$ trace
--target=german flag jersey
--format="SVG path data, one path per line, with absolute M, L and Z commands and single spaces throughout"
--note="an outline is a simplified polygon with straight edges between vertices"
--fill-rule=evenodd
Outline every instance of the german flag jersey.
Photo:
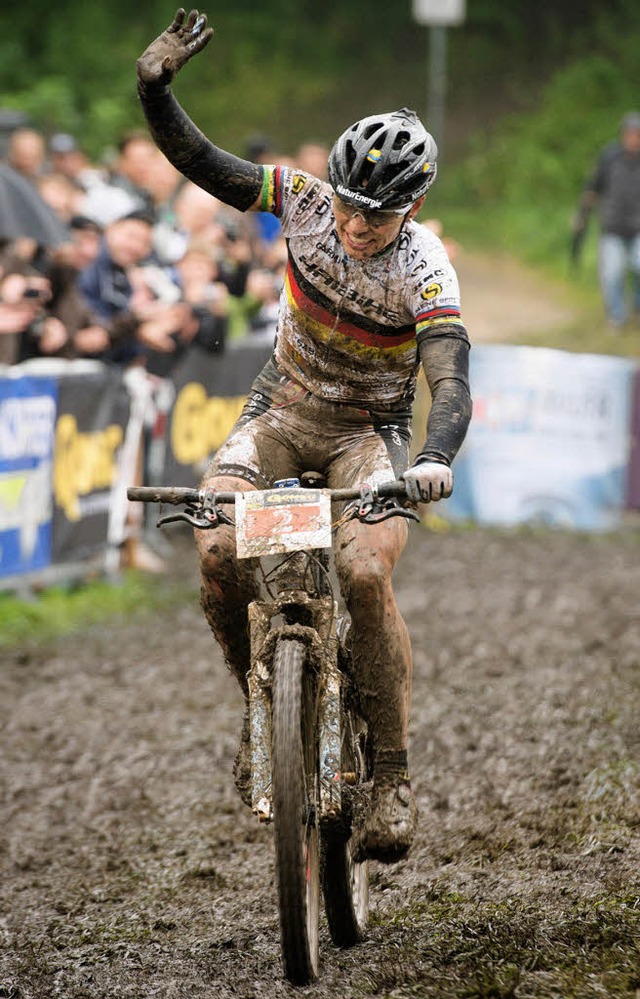
M 288 262 L 281 300 L 274 357 L 280 369 L 314 394 L 330 401 L 390 411 L 409 404 L 413 398 L 419 365 L 418 346 L 423 338 L 444 335 L 467 339 L 461 318 L 458 279 L 440 239 L 429 228 L 414 221 L 405 222 L 398 238 L 377 256 L 359 260 L 349 257 L 338 238 L 332 207 L 332 186 L 304 172 L 283 166 L 264 166 L 261 209 L 279 217 L 288 248 Z

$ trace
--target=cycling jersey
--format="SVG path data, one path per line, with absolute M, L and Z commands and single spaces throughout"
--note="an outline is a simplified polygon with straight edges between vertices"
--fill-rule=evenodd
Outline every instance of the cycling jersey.
M 441 242 L 432 231 L 414 221 L 406 222 L 397 240 L 377 256 L 355 260 L 346 253 L 338 237 L 332 212 L 332 187 L 307 173 L 286 167 L 265 166 L 260 208 L 279 216 L 288 245 L 288 264 L 281 299 L 275 354 L 279 368 L 310 391 L 330 401 L 389 410 L 407 407 L 413 397 L 419 364 L 418 343 L 423 338 L 443 332 L 467 338 L 461 318 L 458 281 Z
M 300 170 L 278 166 L 263 166 L 240 159 L 213 144 L 188 117 L 167 85 L 138 82 L 139 95 L 150 130 L 163 154 L 188 178 L 225 203 L 244 211 L 251 207 L 270 212 L 280 219 L 290 255 L 282 296 L 275 348 L 278 371 L 332 406 L 349 405 L 374 413 L 405 417 L 410 411 L 420 361 L 424 368 L 431 395 L 426 441 L 417 456 L 451 463 L 464 438 L 471 412 L 468 378 L 468 339 L 461 318 L 457 278 L 438 236 L 414 221 L 405 222 L 396 240 L 378 255 L 359 260 L 346 255 L 334 225 L 331 186 Z

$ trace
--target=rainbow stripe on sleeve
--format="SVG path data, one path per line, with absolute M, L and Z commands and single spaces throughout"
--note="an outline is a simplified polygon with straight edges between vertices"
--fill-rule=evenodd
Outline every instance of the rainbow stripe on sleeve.
M 280 166 L 265 166 L 263 169 L 263 181 L 261 194 L 260 211 L 268 212 L 278 217 L 281 215 L 283 206 L 283 193 L 285 172 L 285 168 Z
M 422 312 L 416 317 L 416 336 L 418 337 L 422 334 L 427 334 L 432 331 L 435 327 L 446 325 L 450 325 L 459 326 L 464 332 L 465 328 L 460 313 L 460 309 L 453 307 L 441 307 Z

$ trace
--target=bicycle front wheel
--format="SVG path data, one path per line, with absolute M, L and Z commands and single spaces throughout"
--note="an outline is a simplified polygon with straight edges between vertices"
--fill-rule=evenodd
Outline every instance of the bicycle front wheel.
M 307 646 L 297 639 L 280 638 L 276 644 L 273 673 L 272 738 L 272 780 L 276 877 L 279 905 L 282 955 L 286 977 L 295 985 L 307 984 L 317 977 L 319 954 L 319 855 L 317 815 L 316 686 L 312 672 L 306 668 Z

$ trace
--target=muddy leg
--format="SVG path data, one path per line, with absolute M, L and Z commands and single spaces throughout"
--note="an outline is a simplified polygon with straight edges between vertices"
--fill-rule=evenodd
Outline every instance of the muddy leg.
M 391 583 L 392 571 L 406 543 L 407 529 L 405 521 L 391 520 L 372 527 L 352 521 L 340 528 L 336 548 L 336 565 L 343 595 L 352 619 L 352 642 L 354 669 L 363 710 L 371 730 L 376 752 L 406 750 L 411 693 L 412 661 L 408 632 L 398 609 Z
M 201 582 L 201 604 L 210 627 L 222 650 L 227 665 L 247 696 L 247 674 L 250 664 L 250 648 L 247 606 L 258 594 L 254 561 L 236 559 L 235 529 L 224 525 L 214 530 L 195 530 L 195 538 L 200 560 Z M 252 487 L 242 480 L 226 477 L 219 477 L 206 483 L 220 490 L 246 490 Z
M 195 530 L 195 538 L 200 560 L 201 582 L 201 604 L 210 627 L 221 648 L 228 668 L 238 681 L 245 699 L 245 706 L 239 748 L 234 762 L 233 771 L 236 787 L 244 803 L 251 807 L 250 735 L 247 674 L 250 666 L 250 641 L 247 609 L 249 604 L 258 594 L 254 560 L 244 559 L 238 560 L 236 554 L 235 529 L 225 525 L 209 531 Z M 245 491 L 251 487 L 241 479 L 218 477 L 204 483 L 220 490 L 231 491 Z
M 407 738 L 411 695 L 412 663 L 410 643 L 406 627 L 397 607 L 391 584 L 392 571 L 407 539 L 406 522 L 392 520 L 373 527 L 351 521 L 340 530 L 336 553 L 336 564 L 343 592 L 352 620 L 352 650 L 354 670 L 362 711 L 368 723 L 374 750 L 373 790 L 369 810 L 353 827 L 352 847 L 356 860 L 373 859 L 386 863 L 394 863 L 406 856 L 414 839 L 417 823 L 417 809 L 410 783 L 407 756 Z

